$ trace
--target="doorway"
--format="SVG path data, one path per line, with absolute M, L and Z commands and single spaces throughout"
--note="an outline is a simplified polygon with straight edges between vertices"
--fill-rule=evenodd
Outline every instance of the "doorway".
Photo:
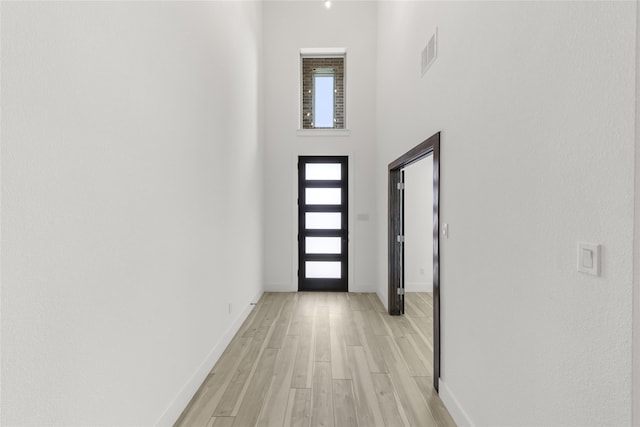
M 404 198 L 403 215 L 404 235 L 403 250 L 404 256 L 403 273 L 404 295 L 404 308 L 403 313 L 409 320 L 414 322 L 426 341 L 431 354 L 427 354 L 429 369 L 433 367 L 433 272 L 433 197 L 431 184 L 433 175 L 433 156 L 428 156 L 404 168 Z
M 348 156 L 299 156 L 298 161 L 298 286 L 298 291 L 348 291 Z
M 391 315 L 404 315 L 405 307 L 405 227 L 403 214 L 405 203 L 404 179 L 406 167 L 431 155 L 433 160 L 432 173 L 432 180 L 421 185 L 427 186 L 432 185 L 433 202 L 432 227 L 433 246 L 432 253 L 433 264 L 432 273 L 433 346 L 433 386 L 437 392 L 439 388 L 440 364 L 440 282 L 439 267 L 440 263 L 439 250 L 439 192 L 440 170 L 440 133 L 437 133 L 389 164 L 389 190 L 388 245 L 389 255 L 388 268 L 389 272 L 388 281 L 388 310 Z

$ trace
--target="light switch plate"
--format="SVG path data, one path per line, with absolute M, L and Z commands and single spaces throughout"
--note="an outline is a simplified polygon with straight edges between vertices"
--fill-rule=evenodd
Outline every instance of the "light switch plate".
M 583 242 L 578 242 L 577 249 L 577 270 L 584 273 L 599 276 L 600 274 L 600 260 L 601 246 L 598 244 Z

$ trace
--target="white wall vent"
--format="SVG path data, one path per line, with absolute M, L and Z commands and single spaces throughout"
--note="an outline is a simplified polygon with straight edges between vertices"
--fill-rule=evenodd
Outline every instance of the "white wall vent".
M 436 30 L 429 40 L 426 45 L 422 51 L 421 60 L 421 71 L 423 77 L 427 71 L 433 63 L 437 57 L 437 27 Z

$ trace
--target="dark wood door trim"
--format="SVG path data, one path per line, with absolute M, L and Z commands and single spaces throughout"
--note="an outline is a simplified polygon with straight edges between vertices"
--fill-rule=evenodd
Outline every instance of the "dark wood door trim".
M 440 132 L 438 132 L 389 164 L 389 187 L 388 206 L 389 210 L 388 225 L 388 249 L 389 253 L 388 278 L 388 309 L 390 315 L 399 315 L 403 313 L 403 298 L 399 293 L 403 262 L 402 251 L 397 236 L 402 234 L 402 218 L 401 199 L 398 185 L 401 181 L 401 170 L 411 164 L 433 154 L 433 314 L 434 386 L 435 390 L 439 391 L 440 363 L 440 284 L 439 220 L 440 155 Z

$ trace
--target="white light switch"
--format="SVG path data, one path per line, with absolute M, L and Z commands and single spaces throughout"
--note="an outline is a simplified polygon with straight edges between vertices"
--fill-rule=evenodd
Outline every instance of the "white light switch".
M 589 269 L 593 268 L 593 251 L 589 249 L 582 249 L 582 266 Z
M 578 242 L 578 254 L 577 271 L 597 276 L 600 276 L 600 244 L 595 244 L 583 242 Z
M 444 223 L 442 229 L 442 235 L 446 238 L 448 238 L 449 225 L 446 223 Z

